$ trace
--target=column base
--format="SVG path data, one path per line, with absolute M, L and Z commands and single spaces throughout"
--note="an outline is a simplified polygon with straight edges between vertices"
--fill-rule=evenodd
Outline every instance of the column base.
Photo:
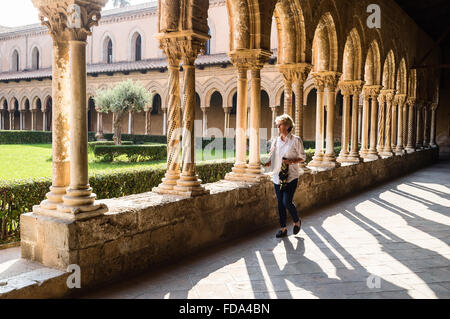
M 67 187 L 53 186 L 50 187 L 50 192 L 47 193 L 46 196 L 47 199 L 41 202 L 40 206 L 44 209 L 47 210 L 51 210 L 56 211 L 57 207 L 57 205 L 63 203 L 63 197 L 66 193 L 66 191 Z
M 247 164 L 238 164 L 236 163 L 232 169 L 232 172 L 230 172 L 226 174 L 224 179 L 226 180 L 233 181 L 245 181 L 246 177 L 247 169 Z
M 358 153 L 352 154 L 351 152 L 351 154 L 347 156 L 344 163 L 342 164 L 357 164 L 362 162 L 362 160 Z
M 408 147 L 404 150 L 409 154 L 414 153 L 415 152 L 415 148 L 413 147 Z
M 438 148 L 438 145 L 436 144 L 431 144 L 431 146 L 430 144 L 431 148 Z
M 389 158 L 393 156 L 394 155 L 392 151 L 390 150 L 384 150 L 380 152 L 379 155 L 382 158 Z
M 349 155 L 349 152 L 343 152 L 341 151 L 337 159 L 335 160 L 340 163 L 344 163 L 346 162 Z
M 181 175 L 180 179 L 177 181 L 177 185 L 173 187 L 173 192 L 177 195 L 189 197 L 199 196 L 211 193 L 201 185 L 201 180 L 199 180 L 197 175 L 188 176 Z
M 105 140 L 104 136 L 102 132 L 97 132 L 95 135 L 96 140 L 99 141 L 105 141 L 106 139 Z
M 396 154 L 394 155 L 401 156 L 405 155 L 406 151 L 402 148 L 396 148 L 394 152 Z
M 249 165 L 246 170 L 246 172 L 244 175 L 244 180 L 247 182 L 259 182 L 263 180 L 267 180 L 271 177 L 265 174 L 264 175 L 264 170 L 262 166 L 260 165 Z
M 90 187 L 79 189 L 69 188 L 67 190 L 67 194 L 63 196 L 63 203 L 57 205 L 58 213 L 66 215 L 60 215 L 61 217 L 64 216 L 68 219 L 73 220 L 78 220 L 90 218 L 106 213 L 109 210 L 105 204 L 99 204 L 95 202 L 96 194 L 92 193 L 92 188 Z
M 177 185 L 177 181 L 180 177 L 180 172 L 178 171 L 167 171 L 164 178 L 162 178 L 162 182 L 156 187 L 153 188 L 152 191 L 153 192 L 161 194 L 170 194 L 169 190 L 170 191 L 172 191 L 175 185 L 176 186 Z
M 363 161 L 366 162 L 374 161 L 379 159 L 379 157 L 376 151 L 372 150 L 369 150 L 367 154 L 363 157 Z

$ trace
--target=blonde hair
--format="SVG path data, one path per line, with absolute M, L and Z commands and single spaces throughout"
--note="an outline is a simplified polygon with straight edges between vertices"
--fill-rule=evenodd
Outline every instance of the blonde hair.
M 295 125 L 292 118 L 287 114 L 283 114 L 275 118 L 275 125 L 278 121 L 279 122 L 288 126 L 288 132 L 290 133 L 293 129 Z

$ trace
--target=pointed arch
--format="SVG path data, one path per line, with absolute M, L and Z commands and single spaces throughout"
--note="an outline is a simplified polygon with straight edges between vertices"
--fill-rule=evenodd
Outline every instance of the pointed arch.
M 407 92 L 407 71 L 405 58 L 402 58 L 400 62 L 397 74 L 397 79 L 396 83 L 397 93 L 400 94 L 406 94 Z
M 395 89 L 395 59 L 394 54 L 392 50 L 390 50 L 387 55 L 384 63 L 383 70 L 383 77 L 382 84 L 385 90 L 386 89 Z
M 343 64 L 343 80 L 348 81 L 357 80 L 361 80 L 361 76 L 362 72 L 361 67 L 362 55 L 361 42 L 360 37 L 355 27 L 350 32 L 347 38 L 344 49 Z
M 321 18 L 315 30 L 313 42 L 313 57 L 312 57 L 314 68 L 313 67 L 314 72 L 325 71 L 338 71 L 338 44 L 336 28 L 332 17 L 330 13 L 325 13 Z
M 370 45 L 367 54 L 365 62 L 364 80 L 367 85 L 381 85 L 381 64 L 380 49 L 377 41 L 373 40 Z

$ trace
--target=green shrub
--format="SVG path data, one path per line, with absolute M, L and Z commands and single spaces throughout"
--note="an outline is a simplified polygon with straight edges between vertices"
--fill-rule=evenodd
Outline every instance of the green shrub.
M 18 131 L 2 130 L 0 133 L 0 144 L 45 144 L 52 143 L 52 132 L 46 131 Z M 88 141 L 95 141 L 95 132 L 88 132 Z
M 121 155 L 125 155 L 130 162 L 138 162 L 152 160 L 162 160 L 166 158 L 167 154 L 167 146 L 164 144 L 155 144 L 151 145 L 99 145 L 94 147 L 94 156 L 102 161 L 112 161 Z
M 34 179 L 20 180 L 12 182 L 0 182 L 0 230 L 5 230 L 0 232 L 0 243 L 7 241 L 18 240 L 20 214 L 31 211 L 33 206 L 38 204 L 43 200 L 51 185 L 51 178 Z M 90 176 L 89 181 L 90 184 L 99 199 L 119 197 L 151 191 L 153 187 L 157 186 L 161 181 L 165 173 L 165 167 L 149 169 L 132 169 L 122 170 L 115 172 L 101 173 Z M 199 163 L 196 167 L 197 174 L 204 184 L 217 181 L 224 178 L 225 174 L 230 171 L 235 161 L 229 160 L 227 161 L 215 161 Z
M 88 149 L 93 152 L 95 147 L 98 146 L 108 146 L 115 145 L 113 141 L 94 141 L 92 142 L 88 142 Z M 122 145 L 132 145 L 134 144 L 133 141 L 126 141 L 122 140 Z
M 147 135 L 127 134 L 121 134 L 122 139 L 125 140 L 132 141 L 136 144 L 153 143 L 158 143 L 163 144 L 167 143 L 167 136 L 163 135 Z M 106 140 L 111 141 L 113 140 L 113 133 L 104 133 L 103 135 Z

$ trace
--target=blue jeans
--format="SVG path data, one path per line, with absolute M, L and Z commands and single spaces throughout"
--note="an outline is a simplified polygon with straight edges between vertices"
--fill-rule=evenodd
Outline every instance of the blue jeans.
M 280 190 L 280 185 L 274 184 L 277 199 L 278 203 L 278 210 L 280 225 L 282 228 L 286 227 L 286 209 L 288 210 L 294 222 L 295 223 L 299 221 L 298 213 L 296 207 L 292 202 L 294 194 L 296 190 L 298 182 L 298 178 L 289 183 L 283 191 Z

